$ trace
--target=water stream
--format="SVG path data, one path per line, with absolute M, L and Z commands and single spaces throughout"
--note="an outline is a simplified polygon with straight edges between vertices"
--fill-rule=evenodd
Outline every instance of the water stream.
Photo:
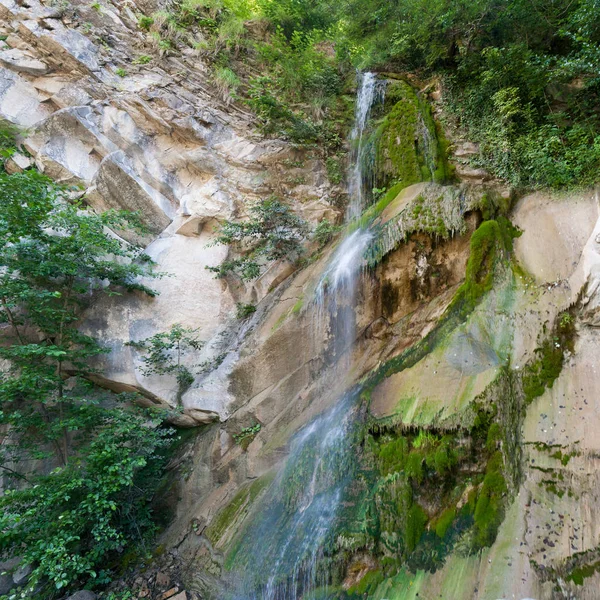
M 234 600 L 300 600 L 310 591 L 319 590 L 326 595 L 329 573 L 323 566 L 327 563 L 326 548 L 334 544 L 335 526 L 346 487 L 352 481 L 355 465 L 352 449 L 355 440 L 358 405 L 354 393 L 346 393 L 335 405 L 302 429 L 292 440 L 286 462 L 262 499 L 260 510 L 249 517 L 250 522 L 234 552 L 232 570 L 236 575 Z M 315 336 L 325 336 L 324 327 L 329 328 L 330 350 L 337 379 L 345 382 L 351 363 L 352 345 L 355 338 L 355 307 L 357 286 L 363 262 L 363 257 L 372 236 L 369 231 L 357 229 L 340 242 L 317 284 L 313 306 Z M 366 73 L 361 78 L 352 134 L 353 150 L 349 174 L 350 201 L 346 219 L 357 217 L 364 208 L 364 182 L 367 178 L 360 159 L 362 139 L 374 102 L 381 100 L 384 88 L 378 82 L 374 74 Z M 347 388 L 353 382 L 346 380 Z
M 355 110 L 354 125 L 350 135 L 351 150 L 350 167 L 348 178 L 348 184 L 349 202 L 346 215 L 348 221 L 359 217 L 365 207 L 365 197 L 373 183 L 372 171 L 365 163 L 365 132 L 373 107 L 384 101 L 385 93 L 385 81 L 377 79 L 374 73 L 368 72 L 360 75 L 360 81 Z

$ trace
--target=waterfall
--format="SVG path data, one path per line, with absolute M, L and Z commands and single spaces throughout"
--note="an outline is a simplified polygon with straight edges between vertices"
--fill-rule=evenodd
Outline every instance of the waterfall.
M 349 202 L 346 217 L 348 221 L 358 217 L 365 207 L 365 193 L 371 192 L 367 187 L 367 183 L 372 184 L 373 178 L 369 176 L 369 169 L 365 169 L 364 142 L 364 134 L 373 106 L 383 101 L 385 93 L 385 82 L 377 79 L 374 73 L 367 72 L 361 75 L 355 110 L 354 125 L 350 135 L 351 151 L 350 167 L 348 177 Z
M 321 565 L 326 559 L 323 549 L 334 544 L 335 526 L 347 486 L 352 481 L 356 464 L 352 449 L 355 442 L 358 405 L 355 393 L 346 393 L 335 405 L 302 429 L 292 440 L 286 462 L 262 500 L 260 510 L 251 515 L 251 521 L 234 551 L 231 561 L 236 579 L 233 584 L 235 600 L 298 600 L 311 591 L 319 589 L 326 594 L 329 574 Z M 338 381 L 347 378 L 355 335 L 355 298 L 364 255 L 373 235 L 369 231 L 357 229 L 340 242 L 317 284 L 312 309 L 315 315 L 314 335 L 325 336 L 324 327 L 329 326 L 333 367 Z M 350 201 L 347 220 L 360 215 L 363 205 L 363 190 L 365 178 L 360 154 L 363 134 L 374 102 L 381 98 L 383 87 L 371 72 L 361 77 L 352 136 L 354 142 L 349 180 Z

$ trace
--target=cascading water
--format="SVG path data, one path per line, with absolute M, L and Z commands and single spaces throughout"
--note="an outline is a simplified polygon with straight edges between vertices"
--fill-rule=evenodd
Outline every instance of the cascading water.
M 259 512 L 254 514 L 230 560 L 237 578 L 233 597 L 237 600 L 298 600 L 312 590 L 321 589 L 325 595 L 329 577 L 327 571 L 318 567 L 326 562 L 325 549 L 333 544 L 336 522 L 347 485 L 352 481 L 355 461 L 351 451 L 355 440 L 357 407 L 356 394 L 346 393 L 334 406 L 298 433 L 292 441 L 286 464 L 266 493 Z M 316 288 L 313 309 L 315 313 L 315 335 L 323 335 L 322 329 L 328 321 L 331 328 L 331 348 L 338 380 L 347 375 L 355 332 L 355 297 L 364 254 L 373 236 L 369 231 L 357 229 L 343 240 L 335 251 Z M 370 72 L 361 77 L 352 138 L 355 143 L 349 177 L 350 206 L 347 215 L 348 219 L 358 216 L 363 208 L 363 183 L 365 179 L 360 153 L 362 138 L 374 102 L 381 99 L 383 87 Z
M 350 135 L 351 151 L 350 169 L 348 179 L 349 202 L 346 217 L 348 221 L 360 216 L 365 204 L 365 181 L 373 182 L 368 169 L 365 169 L 364 144 L 364 133 L 373 107 L 378 103 L 383 101 L 385 93 L 385 82 L 377 79 L 374 73 L 367 72 L 360 76 L 360 83 L 356 103 L 354 125 Z

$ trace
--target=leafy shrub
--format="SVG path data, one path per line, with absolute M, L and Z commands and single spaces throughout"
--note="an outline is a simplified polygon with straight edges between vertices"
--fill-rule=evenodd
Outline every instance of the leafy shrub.
M 174 375 L 180 387 L 180 393 L 190 386 L 194 378 L 190 370 L 182 364 L 183 355 L 190 351 L 199 351 L 204 344 L 198 337 L 198 330 L 184 327 L 179 324 L 174 324 L 169 331 L 158 333 L 146 339 L 128 344 L 143 353 L 142 359 L 143 365 L 142 372 L 147 375 L 155 374 L 160 375 Z
M 313 233 L 313 237 L 319 245 L 319 249 L 324 248 L 334 237 L 340 230 L 340 227 L 332 224 L 329 220 L 325 219 L 319 222 Z
M 244 280 L 255 279 L 261 273 L 260 261 L 272 261 L 282 259 L 294 260 L 303 252 L 301 243 L 308 233 L 307 223 L 292 212 L 288 206 L 276 198 L 272 197 L 250 207 L 250 220 L 239 222 L 226 221 L 218 228 L 215 244 L 229 244 L 237 251 L 244 254 L 242 258 L 227 260 L 217 267 L 206 267 L 219 277 L 223 277 L 230 273 L 236 273 Z
M 152 17 L 146 16 L 141 16 L 138 21 L 138 25 L 141 29 L 149 31 L 150 29 L 154 23 L 154 19 Z
M 239 319 L 244 319 L 248 317 L 256 312 L 256 306 L 252 304 L 236 303 L 236 317 Z

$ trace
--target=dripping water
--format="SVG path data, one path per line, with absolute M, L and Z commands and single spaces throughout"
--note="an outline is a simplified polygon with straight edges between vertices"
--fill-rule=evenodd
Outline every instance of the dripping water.
M 320 565 L 324 559 L 323 548 L 331 546 L 345 491 L 354 474 L 355 462 L 352 451 L 355 440 L 358 407 L 355 393 L 346 393 L 334 406 L 302 429 L 292 440 L 286 462 L 262 499 L 260 510 L 249 517 L 250 523 L 234 551 L 233 570 L 238 576 L 233 597 L 237 600 L 298 600 L 311 590 L 327 589 L 329 574 Z M 370 231 L 357 229 L 340 242 L 316 286 L 314 304 L 314 335 L 324 340 L 328 333 L 336 379 L 345 381 L 350 367 L 356 322 L 355 309 L 357 289 L 365 252 L 372 238 Z M 381 100 L 384 88 L 371 72 L 361 76 L 352 134 L 353 150 L 349 181 L 350 202 L 346 220 L 359 216 L 363 208 L 365 174 L 360 154 L 365 130 L 374 103 Z

